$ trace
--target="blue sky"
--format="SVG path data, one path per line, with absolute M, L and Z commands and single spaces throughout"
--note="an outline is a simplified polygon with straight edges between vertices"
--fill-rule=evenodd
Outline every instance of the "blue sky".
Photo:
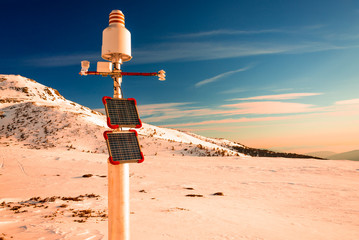
M 0 19 L 1 36 L 0 41 L 0 61 L 2 74 L 19 74 L 59 90 L 66 98 L 95 109 L 102 108 L 101 96 L 112 96 L 112 79 L 98 76 L 80 77 L 80 60 L 89 60 L 92 64 L 90 70 L 95 70 L 96 61 L 101 61 L 102 32 L 108 25 L 108 14 L 114 9 L 122 10 L 125 15 L 126 25 L 132 36 L 132 61 L 122 64 L 122 70 L 132 72 L 151 72 L 163 69 L 167 72 L 167 81 L 161 82 L 154 77 L 123 77 L 123 87 L 124 97 L 133 97 L 137 99 L 142 120 L 155 125 L 187 130 L 206 136 L 227 138 L 249 146 L 267 148 L 284 151 L 305 152 L 328 150 L 337 152 L 359 149 L 359 60 L 359 2 L 346 0 L 336 1 L 258 1 L 225 0 L 217 1 L 108 1 L 101 3 L 97 1 L 16 1 L 4 0 L 1 4 L 3 10 Z

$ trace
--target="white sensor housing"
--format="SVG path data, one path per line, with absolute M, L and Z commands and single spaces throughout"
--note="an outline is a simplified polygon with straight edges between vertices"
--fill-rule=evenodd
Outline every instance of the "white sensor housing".
M 132 56 L 131 55 L 131 35 L 129 31 L 125 27 L 125 22 L 123 13 L 119 10 L 114 10 L 110 13 L 109 20 L 109 25 L 103 32 L 102 54 L 101 55 L 103 59 L 110 61 L 119 61 L 125 62 L 131 60 Z
M 97 62 L 97 72 L 104 72 L 108 73 L 112 72 L 112 63 L 110 62 Z

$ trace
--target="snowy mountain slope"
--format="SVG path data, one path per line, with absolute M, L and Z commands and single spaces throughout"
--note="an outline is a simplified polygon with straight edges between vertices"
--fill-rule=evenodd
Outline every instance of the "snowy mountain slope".
M 166 140 L 173 143 L 170 145 L 176 145 L 179 150 L 177 153 L 181 153 L 182 155 L 193 154 L 201 156 L 241 156 L 238 152 L 231 150 L 228 146 L 224 146 L 221 144 L 216 144 L 213 139 L 204 137 L 190 133 L 178 131 L 178 130 L 162 128 L 147 124 L 143 124 L 143 127 L 138 131 L 140 135 L 151 137 L 157 140 Z M 181 144 L 175 144 L 179 142 Z M 171 147 L 171 149 L 176 150 Z
M 16 145 L 39 149 L 44 148 L 63 148 L 69 150 L 77 150 L 95 153 L 103 153 L 107 152 L 105 143 L 102 134 L 107 128 L 104 115 L 74 102 L 67 100 L 56 90 L 38 83 L 35 81 L 21 76 L 9 75 L 0 75 L 0 144 L 4 144 L 9 146 Z M 223 140 L 210 139 L 193 134 L 181 132 L 176 130 L 157 127 L 144 123 L 142 128 L 137 130 L 139 134 L 139 140 L 145 155 L 153 155 L 162 154 L 170 156 L 175 155 L 220 156 L 226 156 L 241 155 L 227 147 L 235 144 L 228 141 L 225 145 Z
M 313 157 L 328 158 L 330 156 L 337 154 L 337 153 L 330 151 L 317 151 L 315 152 L 310 152 L 306 153 L 306 155 L 315 156 Z
M 329 156 L 326 158 L 333 160 L 339 160 L 344 159 L 348 160 L 359 161 L 359 150 L 354 150 L 352 151 L 351 151 L 335 154 Z

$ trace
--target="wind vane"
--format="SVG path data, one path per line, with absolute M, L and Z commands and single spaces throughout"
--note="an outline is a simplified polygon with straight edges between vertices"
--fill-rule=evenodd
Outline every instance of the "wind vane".
M 124 100 L 121 88 L 122 76 L 158 76 L 161 81 L 165 80 L 165 71 L 161 70 L 157 72 L 146 73 L 134 72 L 121 72 L 121 63 L 132 60 L 131 51 L 131 34 L 125 27 L 125 19 L 123 13 L 119 10 L 113 10 L 109 16 L 109 26 L 103 32 L 102 52 L 101 57 L 108 62 L 97 62 L 97 71 L 88 71 L 90 65 L 90 61 L 82 61 L 80 75 L 95 75 L 110 76 L 114 82 L 114 98 L 103 96 L 103 102 L 105 106 L 108 126 L 115 131 L 106 131 L 104 135 L 107 145 L 109 153 L 108 170 L 108 236 L 109 240 L 130 240 L 129 225 L 129 217 L 130 213 L 129 204 L 129 167 L 128 163 L 135 162 L 142 163 L 144 159 L 138 141 L 136 130 L 122 131 L 122 127 L 136 128 L 140 128 L 142 124 L 138 114 L 136 100 L 132 98 Z

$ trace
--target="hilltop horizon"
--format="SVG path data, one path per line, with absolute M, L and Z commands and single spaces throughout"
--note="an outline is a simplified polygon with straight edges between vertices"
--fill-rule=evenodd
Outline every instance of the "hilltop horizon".
M 315 157 L 323 158 L 327 158 L 333 155 L 346 156 L 345 153 L 357 150 L 359 149 L 350 149 L 347 151 L 342 152 L 338 152 L 330 151 L 331 149 L 329 148 L 325 151 L 312 151 L 308 152 L 302 151 L 294 152 L 296 151 L 284 151 L 279 149 L 281 148 L 275 147 L 267 148 L 259 146 L 256 143 L 250 146 L 243 142 L 233 141 L 233 143 L 237 143 L 240 145 L 244 144 L 248 147 L 246 148 L 260 149 L 272 151 L 280 153 L 291 153 L 302 154 Z M 38 84 L 42 85 L 45 92 L 44 94 L 50 93 L 51 97 L 55 99 L 56 98 L 63 100 L 70 101 L 66 103 L 74 106 L 79 106 L 76 108 L 84 110 L 84 108 L 93 113 L 99 112 L 103 114 L 105 109 L 96 109 L 92 110 L 86 107 L 80 105 L 71 101 L 67 100 L 56 90 L 50 87 L 43 86 L 43 85 L 39 83 Z M 143 119 L 141 113 L 147 114 L 149 113 L 145 111 L 146 107 L 147 106 L 139 105 L 139 112 L 141 116 L 141 119 Z M 189 134 L 191 129 L 185 129 L 186 131 L 178 129 L 172 127 L 167 128 L 172 129 L 179 130 L 183 132 L 188 132 Z M 217 140 L 225 139 L 223 136 L 216 136 L 211 139 L 219 139 Z M 38 96 L 34 100 L 38 99 L 40 100 L 44 100 L 42 96 Z M 2 75 L 5 76 L 18 76 L 23 78 L 28 79 L 19 75 Z M 28 88 L 24 86 L 20 87 L 14 85 L 13 88 Z M 35 80 L 30 79 L 30 82 L 38 83 Z M 275 142 L 273 140 L 272 145 L 275 145 Z M 211 138 L 211 136 L 207 136 L 205 137 Z M 2 96 L 6 98 L 6 95 Z M 339 155 L 343 153 L 345 155 Z M 160 106 L 156 107 L 159 108 Z M 22 92 L 25 93 L 27 92 Z M 74 111 L 76 110 L 71 110 Z
M 18 75 L 0 75 L 0 83 L 1 87 L 0 91 L 2 96 L 0 100 L 2 110 L 0 114 L 2 125 L 0 132 L 3 136 L 0 140 L 3 144 L 11 146 L 11 144 L 20 145 L 35 149 L 59 147 L 69 150 L 74 149 L 79 149 L 86 152 L 101 153 L 106 153 L 104 143 L 101 147 L 97 146 L 96 142 L 101 139 L 101 132 L 106 129 L 106 120 L 103 114 L 66 99 L 55 89 L 46 86 L 39 83 L 34 80 Z M 285 153 L 253 148 L 221 138 L 209 138 L 189 132 L 180 131 L 173 129 L 161 128 L 144 123 L 142 128 L 138 129 L 140 136 L 145 142 L 141 146 L 150 145 L 150 149 L 157 145 L 157 141 L 167 140 L 179 143 L 181 147 L 179 150 L 177 145 L 170 148 L 174 149 L 177 148 L 176 154 L 192 154 L 202 156 L 240 156 L 279 157 L 310 158 L 311 156 L 302 155 L 293 153 Z M 67 139 L 73 134 L 78 135 L 72 140 Z M 96 138 L 90 138 L 87 136 L 93 136 Z M 85 133 L 81 129 L 86 129 Z

